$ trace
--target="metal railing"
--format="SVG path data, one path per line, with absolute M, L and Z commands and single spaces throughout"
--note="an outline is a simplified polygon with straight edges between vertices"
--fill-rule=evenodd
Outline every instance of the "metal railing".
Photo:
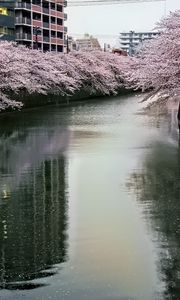
M 16 39 L 17 40 L 32 40 L 32 37 L 30 33 L 16 33 L 16 37 L 15 35 Z
M 31 25 L 31 19 L 26 17 L 16 17 L 15 20 L 15 24 L 24 24 Z
M 15 10 L 16 8 L 20 8 L 23 9 L 21 8 L 27 9 L 31 9 L 31 3 L 21 2 L 17 2 L 19 1 L 15 2 Z

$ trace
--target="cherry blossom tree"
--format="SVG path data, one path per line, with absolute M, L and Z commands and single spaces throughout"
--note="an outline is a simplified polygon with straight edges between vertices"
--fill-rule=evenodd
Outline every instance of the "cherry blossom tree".
M 162 93 L 166 93 L 170 96 L 176 94 L 180 92 L 180 27 L 180 11 L 175 11 L 177 12 L 170 13 L 170 15 L 157 24 L 157 28 L 161 34 L 150 41 L 146 42 L 138 54 L 138 57 L 133 60 L 131 66 L 132 71 L 131 74 L 126 74 L 130 77 L 126 79 L 132 82 L 135 88 L 140 88 L 143 90 L 148 90 L 152 88 L 156 91 L 161 91 Z
M 111 53 L 105 53 L 101 51 L 83 52 L 82 51 L 65 54 L 48 52 L 44 53 L 40 51 L 29 49 L 23 46 L 19 46 L 15 43 L 11 42 L 0 42 L 0 110 L 8 108 L 21 108 L 22 102 L 12 100 L 14 95 L 16 99 L 21 99 L 20 95 L 24 93 L 29 94 L 41 94 L 50 95 L 71 96 L 82 90 L 91 95 L 95 94 L 106 95 L 116 94 L 122 87 L 145 91 L 152 89 L 156 92 L 158 91 L 162 94 L 174 95 L 179 94 L 180 90 L 179 84 L 180 78 L 180 11 L 176 11 L 165 18 L 157 25 L 160 35 L 154 39 L 145 43 L 136 57 L 128 57 L 118 56 Z
M 119 57 L 111 53 L 105 53 L 101 51 L 85 52 L 74 52 L 67 54 L 48 52 L 44 53 L 40 51 L 29 49 L 23 46 L 19 46 L 13 42 L 0 42 L 0 111 L 9 107 L 14 108 L 20 108 L 23 104 L 19 101 L 14 101 L 10 99 L 14 97 L 17 99 L 21 99 L 20 95 L 29 94 L 42 94 L 49 95 L 72 96 L 77 92 L 83 90 L 88 94 L 101 94 L 103 95 L 116 94 L 119 88 L 125 85 L 125 74 L 124 76 L 125 65 L 128 66 L 128 58 Z
M 180 10 L 175 12 L 171 13 L 165 18 L 160 21 L 157 25 L 157 30 L 159 30 L 160 34 L 159 36 L 145 43 L 144 45 L 138 54 L 137 57 L 131 60 L 131 72 L 126 72 L 126 79 L 134 89 L 142 89 L 142 91 L 146 91 L 152 89 L 154 94 L 158 95 L 157 99 L 161 99 L 165 96 L 166 98 L 178 96 L 180 92 Z M 180 130 L 180 103 L 177 116 L 178 120 L 179 128 Z M 150 96 L 153 94 L 151 92 Z

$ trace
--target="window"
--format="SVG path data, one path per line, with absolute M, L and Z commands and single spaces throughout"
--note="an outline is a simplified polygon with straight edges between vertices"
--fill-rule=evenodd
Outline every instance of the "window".
M 57 11 L 63 12 L 62 11 L 62 6 L 61 5 L 57 5 Z
M 51 22 L 52 24 L 56 24 L 56 20 L 55 17 L 51 17 Z
M 7 8 L 4 8 L 0 7 L 0 14 L 3 15 L 8 15 L 8 12 Z
M 56 45 L 51 45 L 51 51 L 56 51 Z
M 63 52 L 63 46 L 59 45 L 57 47 L 57 52 Z
M 0 27 L 0 34 L 7 34 L 7 27 Z
M 33 11 L 33 19 L 36 20 L 41 21 L 41 14 L 37 13 L 34 13 Z
M 39 0 L 33 0 L 32 3 L 36 5 L 41 5 L 41 1 Z
M 1 26 L 0 29 L 0 34 L 3 34 L 14 35 L 14 30 L 10 28 L 4 27 Z
M 51 37 L 56 38 L 56 31 L 51 31 Z
M 61 32 L 57 32 L 57 37 L 61 39 L 63 39 L 63 33 Z
M 63 23 L 62 19 L 57 18 L 57 23 L 58 25 L 62 25 Z
M 51 3 L 51 9 L 54 10 L 55 10 L 55 3 Z

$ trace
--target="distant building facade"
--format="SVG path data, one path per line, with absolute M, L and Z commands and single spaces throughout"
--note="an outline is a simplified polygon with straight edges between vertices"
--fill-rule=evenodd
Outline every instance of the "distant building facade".
M 13 27 L 14 33 L 14 40 L 21 44 L 28 46 L 28 47 L 38 49 L 43 51 L 47 51 L 64 52 L 65 46 L 65 37 L 68 29 L 64 25 L 64 23 L 67 19 L 67 14 L 64 13 L 64 7 L 66 4 L 66 2 L 58 2 L 55 0 L 17 0 L 19 1 L 14 1 L 14 5 L 11 9 L 13 15 L 9 15 L 10 10 L 7 6 L 8 1 L 0 2 L 5 4 L 2 7 L 2 8 L 6 6 L 7 11 L 7 15 L 0 14 L 0 24 L 3 23 L 1 26 L 3 27 L 2 31 L 8 31 L 8 29 Z M 4 13 L 3 8 L 0 12 Z M 3 34 L 4 39 L 7 37 Z
M 71 52 L 72 51 L 76 51 L 77 49 L 77 44 L 75 40 L 72 36 L 68 36 L 67 44 L 68 50 L 67 48 L 68 53 L 70 51 Z
M 85 49 L 94 50 L 101 50 L 101 47 L 99 42 L 98 39 L 92 36 L 89 36 L 87 33 L 83 38 L 79 39 L 76 39 L 76 42 L 77 50 L 87 50 Z
M 154 38 L 159 35 L 159 32 L 149 31 L 151 32 L 139 32 L 131 31 L 129 32 L 124 32 L 120 33 L 119 40 L 119 45 L 122 50 L 126 51 L 129 55 L 133 55 L 141 44 L 145 41 Z
M 10 41 L 15 39 L 15 24 L 14 22 L 15 18 L 14 5 L 9 2 L 6 3 L 0 2 L 0 39 L 3 40 L 8 40 Z

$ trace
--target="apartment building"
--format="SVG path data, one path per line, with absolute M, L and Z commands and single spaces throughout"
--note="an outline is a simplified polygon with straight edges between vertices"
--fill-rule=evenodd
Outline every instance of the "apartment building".
M 7 2 L 6 4 L 2 2 L 0 2 L 0 39 L 3 40 L 14 40 L 15 36 L 15 32 L 14 15 L 14 7 L 13 3 Z
M 64 23 L 67 19 L 67 14 L 64 13 L 64 7 L 68 4 L 64 1 L 52 0 L 18 0 L 14 2 L 14 15 L 13 19 L 14 31 L 14 39 L 20 44 L 26 45 L 31 48 L 38 49 L 44 51 L 49 51 L 64 52 L 66 45 L 65 39 L 67 31 L 67 27 L 64 26 Z M 4 1 L 4 3 L 8 3 L 8 1 Z
M 152 31 L 148 32 L 139 32 L 131 31 L 129 32 L 121 32 L 119 38 L 119 45 L 122 50 L 126 51 L 129 55 L 133 55 L 137 50 L 140 45 L 145 41 L 154 38 L 159 35 L 159 32 Z
M 93 50 L 91 49 L 101 50 L 101 47 L 99 42 L 97 38 L 94 37 L 89 35 L 90 34 L 85 34 L 83 38 L 77 39 L 76 38 L 76 42 L 77 50 L 86 50 L 88 49 Z
M 76 51 L 77 49 L 77 44 L 75 40 L 72 36 L 68 36 L 67 39 L 67 48 L 68 46 L 67 52 Z

